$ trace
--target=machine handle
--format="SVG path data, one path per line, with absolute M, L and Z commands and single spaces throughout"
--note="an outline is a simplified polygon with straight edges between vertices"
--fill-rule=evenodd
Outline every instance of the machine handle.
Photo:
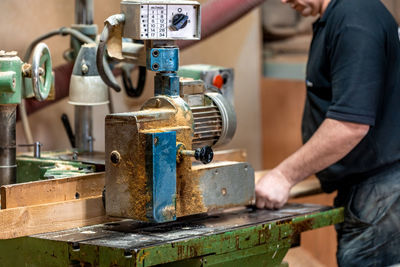
M 214 154 L 212 148 L 209 146 L 205 146 L 201 148 L 197 148 L 196 150 L 184 150 L 182 144 L 180 147 L 178 144 L 177 150 L 180 155 L 189 156 L 193 157 L 197 160 L 201 161 L 203 164 L 207 164 L 211 162 L 213 159 Z
M 200 161 L 204 164 L 208 164 L 209 163 L 213 160 L 213 156 L 214 154 L 212 148 L 209 146 L 205 146 L 201 148 L 197 148 L 194 155 L 195 159 Z
M 36 47 L 33 54 L 32 67 L 32 85 L 34 94 L 36 99 L 40 101 L 45 100 L 48 96 L 53 82 L 52 67 L 51 57 L 49 49 L 45 43 L 39 43 Z M 41 66 L 44 64 L 45 69 L 44 70 L 44 85 L 40 79 L 41 73 Z
M 75 147 L 75 136 L 72 130 L 72 128 L 68 117 L 67 114 L 63 113 L 61 117 L 62 122 L 65 129 L 71 145 L 74 149 Z

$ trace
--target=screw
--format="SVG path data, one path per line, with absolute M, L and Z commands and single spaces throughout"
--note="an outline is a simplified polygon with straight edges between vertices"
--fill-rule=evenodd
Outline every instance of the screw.
M 221 191 L 221 192 L 224 197 L 227 193 L 227 192 L 226 188 L 222 188 Z
M 158 70 L 159 68 L 159 64 L 158 63 L 154 63 L 152 67 L 153 67 L 154 70 Z
M 73 251 L 79 251 L 80 249 L 80 244 L 76 242 L 74 242 L 73 244 L 72 242 L 72 247 Z
M 112 151 L 110 155 L 110 159 L 113 164 L 118 164 L 120 162 L 121 158 L 121 157 L 118 151 Z
M 154 58 L 155 57 L 158 57 L 159 55 L 159 50 L 153 50 L 152 54 Z
M 153 143 L 154 141 L 154 145 L 157 145 L 158 141 L 158 137 L 155 137 Z
M 81 68 L 82 68 L 82 73 L 84 74 L 88 73 L 89 69 L 89 67 L 85 64 L 83 64 Z

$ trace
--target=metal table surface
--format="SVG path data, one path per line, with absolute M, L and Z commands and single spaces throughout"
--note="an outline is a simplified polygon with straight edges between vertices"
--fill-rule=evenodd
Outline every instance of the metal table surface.
M 40 234 L 27 237 L 0 241 L 0 262 L 11 264 L 23 263 L 32 266 L 72 266 L 128 266 L 153 266 L 157 265 L 176 266 L 240 266 L 244 264 L 252 264 L 256 266 L 274 266 L 279 265 L 289 248 L 299 244 L 301 232 L 343 222 L 343 209 L 310 204 L 289 204 L 280 210 L 273 211 L 248 208 L 210 215 L 202 215 L 180 218 L 174 222 L 159 224 L 141 223 L 130 220 L 126 220 L 50 233 Z

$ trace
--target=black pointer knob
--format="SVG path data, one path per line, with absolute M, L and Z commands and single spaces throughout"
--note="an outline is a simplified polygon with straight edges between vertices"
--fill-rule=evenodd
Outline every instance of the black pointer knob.
M 183 14 L 177 14 L 173 16 L 172 20 L 172 24 L 171 26 L 172 30 L 178 31 L 179 30 L 185 27 L 187 27 L 186 26 L 188 22 L 188 16 Z

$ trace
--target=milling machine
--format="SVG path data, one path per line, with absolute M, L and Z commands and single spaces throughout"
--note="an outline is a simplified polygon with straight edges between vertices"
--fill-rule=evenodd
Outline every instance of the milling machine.
M 111 216 L 130 218 L 141 221 L 163 222 L 175 220 L 179 217 L 232 207 L 248 205 L 254 201 L 254 170 L 248 163 L 236 162 L 219 162 L 211 163 L 213 152 L 211 147 L 228 143 L 236 131 L 236 116 L 232 104 L 220 93 L 206 92 L 203 82 L 196 80 L 180 80 L 177 74 L 179 67 L 179 49 L 175 44 L 175 40 L 200 40 L 200 4 L 195 1 L 171 1 L 165 0 L 153 1 L 127 0 L 121 2 L 121 13 L 107 18 L 99 45 L 97 65 L 104 82 L 110 86 L 114 86 L 103 71 L 104 67 L 101 59 L 107 43 L 109 56 L 122 60 L 132 61 L 146 66 L 147 70 L 156 72 L 154 80 L 154 97 L 150 99 L 141 107 L 140 111 L 107 115 L 105 129 L 106 177 L 106 213 Z M 122 42 L 122 38 L 144 41 L 144 45 L 130 44 L 128 50 Z M 192 157 L 203 163 L 193 162 Z

